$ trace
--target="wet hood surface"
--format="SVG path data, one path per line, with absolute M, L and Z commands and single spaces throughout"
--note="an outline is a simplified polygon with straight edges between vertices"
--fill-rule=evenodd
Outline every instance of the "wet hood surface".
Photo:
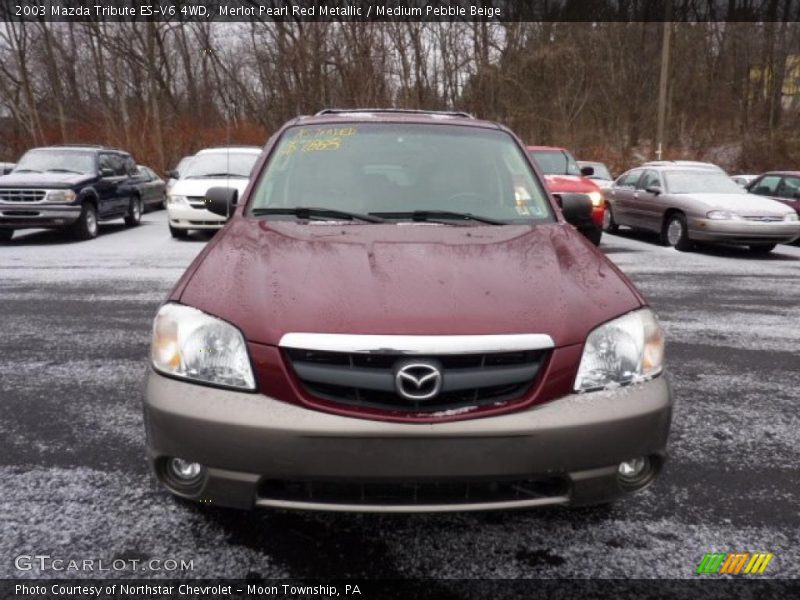
M 674 195 L 678 198 L 687 198 L 702 204 L 711 209 L 734 211 L 744 216 L 775 215 L 783 215 L 791 212 L 783 203 L 765 197 L 746 193 L 694 193 L 683 195 Z
M 68 188 L 96 178 L 96 176 L 89 174 L 43 172 L 37 173 L 35 172 L 27 173 L 13 173 L 6 175 L 0 177 L 0 188 L 8 188 L 12 187 L 27 188 Z
M 588 193 L 599 189 L 598 185 L 594 182 L 581 176 L 565 175 L 558 175 L 548 174 L 544 176 L 548 189 L 553 192 L 563 192 Z
M 454 226 L 430 224 L 388 224 L 314 223 L 236 218 L 213 242 L 184 287 L 175 290 L 181 301 L 240 326 L 249 341 L 276 345 L 285 332 L 434 335 L 525 333 L 548 333 L 559 346 L 584 342 L 586 335 L 599 324 L 642 305 L 639 296 L 606 258 L 567 225 Z

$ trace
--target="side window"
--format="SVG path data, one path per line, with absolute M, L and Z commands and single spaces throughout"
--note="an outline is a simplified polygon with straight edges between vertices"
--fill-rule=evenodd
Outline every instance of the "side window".
M 787 176 L 783 178 L 777 190 L 777 196 L 782 198 L 793 199 L 797 199 L 800 192 L 800 178 Z
M 110 169 L 113 171 L 114 167 L 111 161 L 111 158 L 109 154 L 100 154 L 98 161 L 98 169 L 102 172 L 103 169 Z
M 644 190 L 650 187 L 654 186 L 661 187 L 661 183 L 660 178 L 657 172 L 652 170 L 647 170 L 649 171 L 645 171 L 638 183 L 637 189 Z
M 632 170 L 627 173 L 623 174 L 617 181 L 616 185 L 627 188 L 634 189 L 642 173 L 642 170 Z
M 124 156 L 123 159 L 124 167 L 127 175 L 134 176 L 138 175 L 138 171 L 134 160 L 129 156 Z
M 753 184 L 750 190 L 752 193 L 762 195 L 775 195 L 779 182 L 780 184 L 781 177 L 777 175 L 767 175 L 762 178 Z
M 115 175 L 118 176 L 125 176 L 127 173 L 125 162 L 121 155 L 111 155 L 111 160 Z

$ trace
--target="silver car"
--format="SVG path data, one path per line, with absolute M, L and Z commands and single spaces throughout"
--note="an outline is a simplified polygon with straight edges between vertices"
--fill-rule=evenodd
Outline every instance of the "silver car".
M 705 168 L 681 166 L 652 166 L 633 169 L 620 176 L 606 193 L 607 203 L 604 219 L 604 230 L 612 234 L 621 225 L 659 233 L 662 244 L 682 250 L 690 250 L 696 241 L 747 245 L 754 253 L 769 253 L 779 243 L 788 243 L 800 236 L 800 224 L 797 213 L 789 207 L 778 202 L 749 194 L 723 173 Z

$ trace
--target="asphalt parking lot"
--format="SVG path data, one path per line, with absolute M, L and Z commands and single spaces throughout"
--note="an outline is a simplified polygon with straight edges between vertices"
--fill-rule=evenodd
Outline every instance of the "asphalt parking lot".
M 208 238 L 199 235 L 182 242 L 169 238 L 164 211 L 147 214 L 138 229 L 106 224 L 97 240 L 76 243 L 54 232 L 19 232 L 11 243 L 0 247 L 0 436 L 3 441 L 0 456 L 0 577 L 108 576 L 100 573 L 17 571 L 13 558 L 23 554 L 45 554 L 64 559 L 191 559 L 193 571 L 121 572 L 119 576 L 246 577 L 520 578 L 525 577 L 691 577 L 704 552 L 762 551 L 775 553 L 766 576 L 800 577 L 800 416 L 800 247 L 780 246 L 768 258 L 754 258 L 739 249 L 709 249 L 689 254 L 656 245 L 655 239 L 627 232 L 605 237 L 601 248 L 637 284 L 659 314 L 668 336 L 668 365 L 677 401 L 670 447 L 671 460 L 657 485 L 612 507 L 480 514 L 390 516 L 276 512 L 244 512 L 199 508 L 176 502 L 153 484 L 144 463 L 141 393 L 152 318 L 160 302 Z

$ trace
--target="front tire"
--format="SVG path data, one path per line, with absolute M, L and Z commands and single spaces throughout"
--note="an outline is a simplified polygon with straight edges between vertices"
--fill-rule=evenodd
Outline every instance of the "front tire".
M 0 229 L 0 242 L 4 243 L 9 242 L 12 238 L 14 233 L 14 229 Z
M 688 235 L 688 228 L 685 216 L 681 213 L 672 213 L 666 220 L 662 228 L 661 235 L 661 241 L 663 245 L 675 248 L 680 251 L 688 251 L 692 249 L 692 243 Z
M 603 218 L 603 230 L 608 233 L 614 233 L 619 230 L 619 226 L 616 222 L 613 215 L 612 209 L 610 204 L 606 204 L 604 213 Z
M 750 252 L 755 255 L 767 255 L 773 251 L 777 244 L 760 244 L 758 245 L 751 245 L 749 248 Z
M 87 202 L 83 204 L 81 212 L 77 222 L 72 227 L 72 233 L 75 238 L 79 240 L 88 240 L 96 238 L 98 234 L 98 226 L 96 210 L 93 204 Z
M 185 239 L 188 235 L 188 230 L 175 228 L 169 225 L 169 230 L 172 237 L 176 239 Z
M 125 217 L 124 222 L 127 227 L 132 227 L 140 225 L 142 214 L 142 200 L 138 197 L 134 197 L 130 202 L 128 213 Z

